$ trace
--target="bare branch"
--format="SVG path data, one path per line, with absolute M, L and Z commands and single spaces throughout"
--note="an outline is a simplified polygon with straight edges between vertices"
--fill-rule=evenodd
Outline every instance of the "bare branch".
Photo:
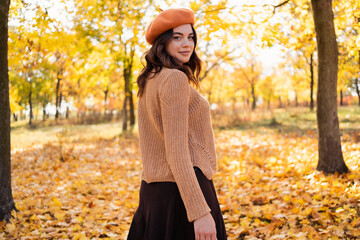
M 246 23 L 257 24 L 261 24 L 266 22 L 271 18 L 273 17 L 276 12 L 276 9 L 281 7 L 290 2 L 290 0 L 286 0 L 276 5 L 267 4 L 259 5 L 240 5 L 242 6 L 235 5 L 231 7 L 222 7 L 209 10 L 205 11 L 200 11 L 196 12 L 196 16 L 200 18 L 200 14 L 205 13 L 215 12 L 219 12 L 223 10 L 230 10 L 241 7 L 244 8 L 264 7 L 273 7 L 272 15 L 267 18 L 263 21 L 259 23 L 253 22 L 254 21 L 249 21 Z
M 285 1 L 273 7 L 276 8 L 277 8 L 282 6 L 288 3 L 290 0 L 285 0 Z
M 207 76 L 210 71 L 221 63 L 223 62 L 230 61 L 235 59 L 235 57 L 228 57 L 229 55 L 235 51 L 235 49 L 228 51 L 223 55 L 215 62 L 209 67 L 206 69 L 204 73 L 199 79 L 200 82 Z M 208 61 L 206 61 L 206 64 L 208 64 Z
M 286 0 L 276 5 L 267 4 L 259 5 L 249 5 L 245 4 L 240 6 L 236 5 L 235 5 L 231 7 L 222 7 L 209 10 L 205 11 L 199 11 L 196 13 L 205 13 L 221 11 L 227 9 L 229 10 L 234 9 L 240 7 L 252 8 L 255 7 L 272 7 L 274 8 L 273 12 L 275 12 L 276 8 L 277 8 L 281 7 L 289 2 L 290 2 L 290 0 Z

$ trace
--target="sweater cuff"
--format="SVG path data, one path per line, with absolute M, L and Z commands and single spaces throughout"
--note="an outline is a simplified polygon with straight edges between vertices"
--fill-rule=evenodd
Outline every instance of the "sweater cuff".
M 196 211 L 188 213 L 188 218 L 189 222 L 192 222 L 206 215 L 211 212 L 211 210 L 207 205 L 206 208 L 203 210 Z

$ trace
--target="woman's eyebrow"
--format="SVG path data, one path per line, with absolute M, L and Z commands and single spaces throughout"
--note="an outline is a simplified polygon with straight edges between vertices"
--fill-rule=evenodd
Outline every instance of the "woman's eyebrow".
M 184 34 L 180 32 L 174 32 L 173 34 L 183 35 L 181 36 L 185 35 Z M 193 35 L 193 33 L 189 33 L 188 35 Z

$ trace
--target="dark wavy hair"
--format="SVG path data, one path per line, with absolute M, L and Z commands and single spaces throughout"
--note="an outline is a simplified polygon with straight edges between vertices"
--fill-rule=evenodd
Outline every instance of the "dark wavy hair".
M 195 49 L 197 42 L 197 35 L 195 30 L 191 24 L 192 30 L 194 34 L 194 49 L 192 54 L 188 62 L 181 65 L 176 59 L 169 55 L 166 49 L 166 45 L 168 41 L 172 39 L 173 33 L 173 28 L 161 34 L 154 42 L 152 46 L 143 56 L 146 62 L 137 79 L 137 84 L 139 89 L 137 95 L 138 97 L 142 96 L 147 80 L 152 72 L 156 73 L 150 78 L 155 77 L 162 69 L 164 67 L 172 69 L 177 69 L 185 73 L 191 83 L 192 82 L 199 89 L 199 76 L 201 69 L 201 65 L 202 63 L 195 51 Z

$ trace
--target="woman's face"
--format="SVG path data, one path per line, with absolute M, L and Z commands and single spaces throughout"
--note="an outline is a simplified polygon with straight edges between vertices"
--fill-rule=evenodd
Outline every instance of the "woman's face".
M 195 43 L 194 42 L 194 34 L 192 28 L 190 24 L 185 24 L 180 26 L 173 28 L 173 35 L 171 39 L 166 43 L 166 50 L 168 53 L 170 55 L 180 62 L 182 64 L 188 62 L 193 52 Z

